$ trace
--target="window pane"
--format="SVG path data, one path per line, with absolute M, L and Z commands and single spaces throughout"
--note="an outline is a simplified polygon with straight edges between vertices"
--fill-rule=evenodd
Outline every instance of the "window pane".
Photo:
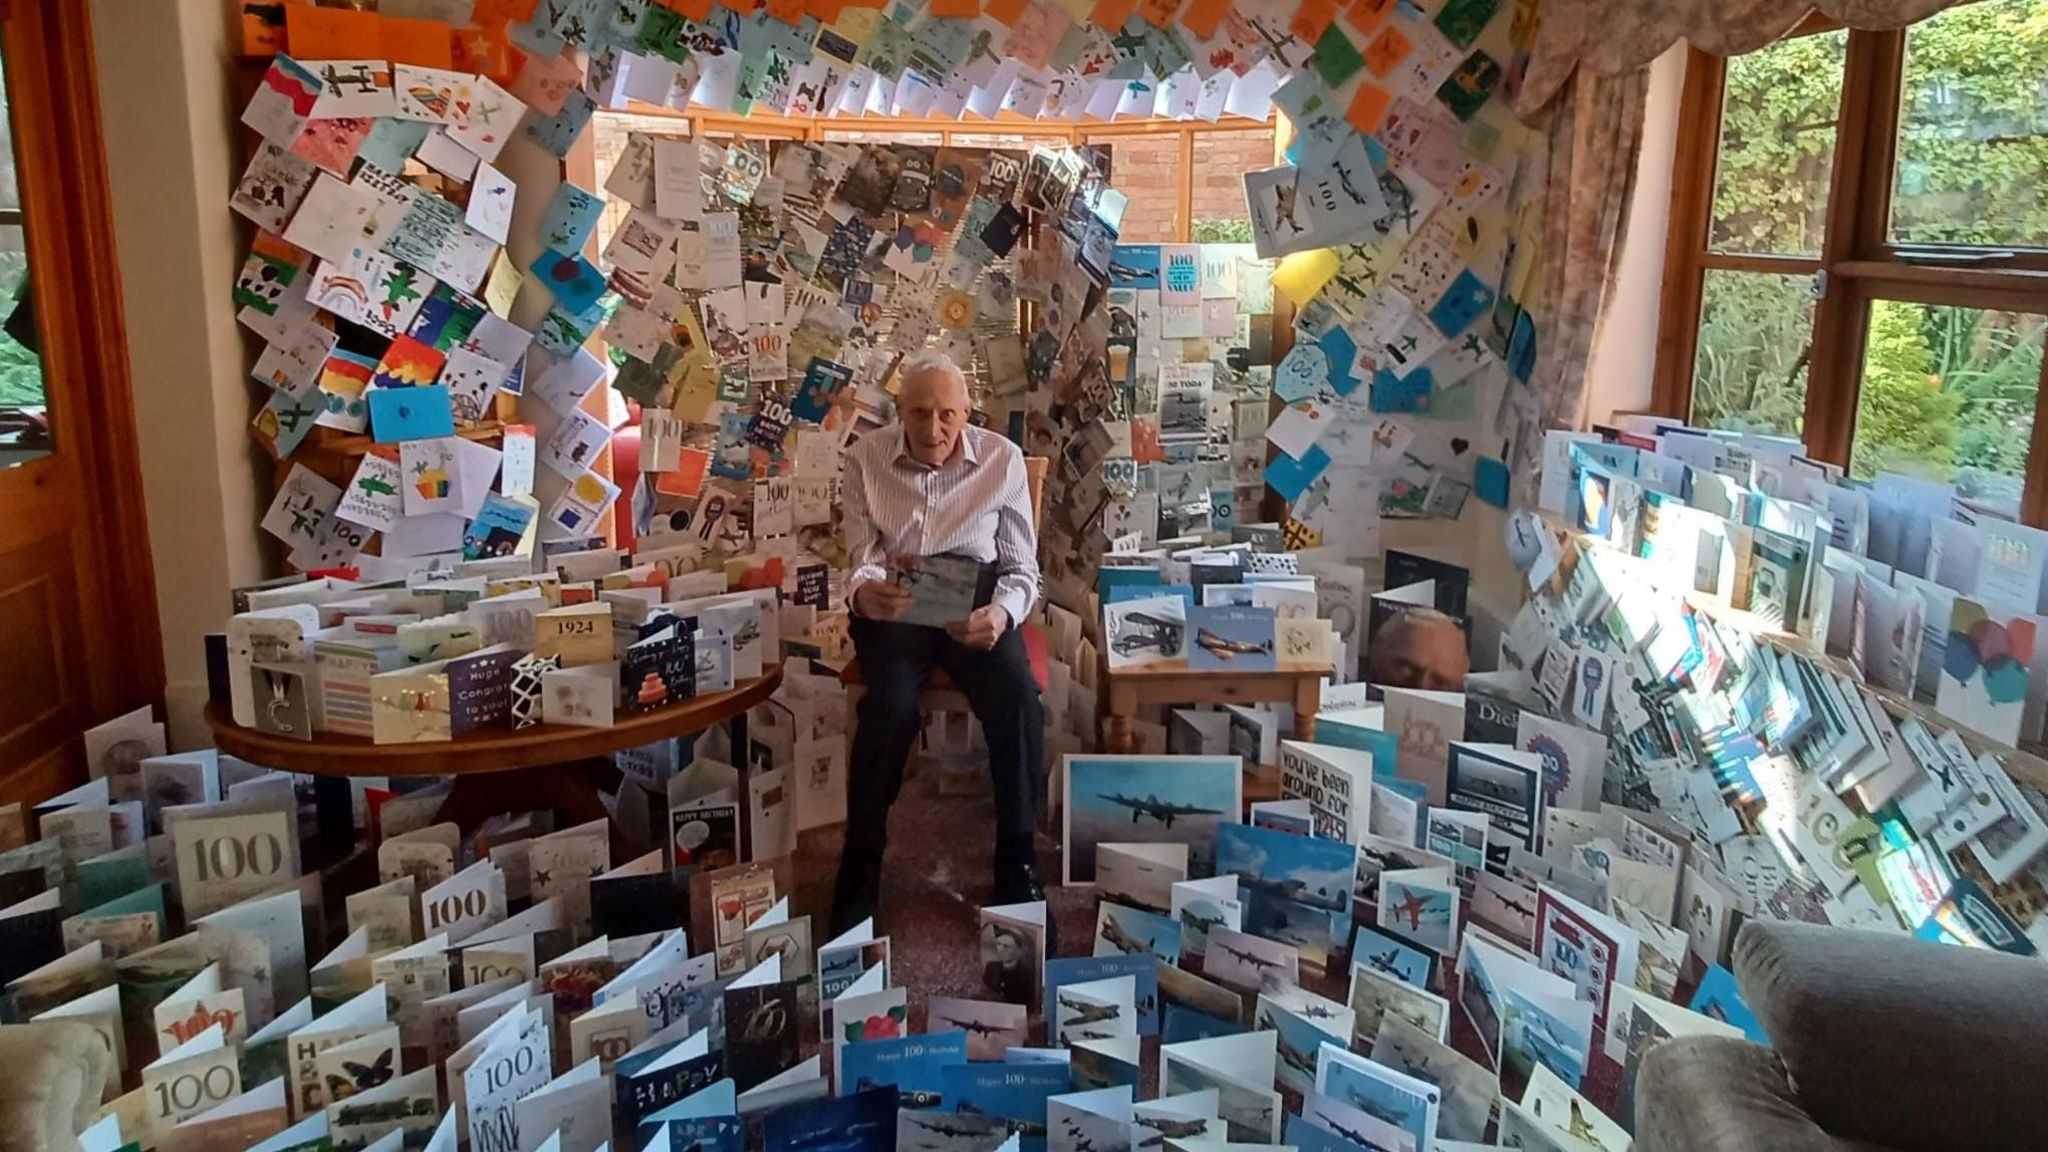
M 39 350 L 41 342 L 30 290 L 30 278 L 11 121 L 11 104 L 7 94 L 4 64 L 0 64 L 0 467 L 13 466 L 47 454 L 50 445 L 43 371 Z
M 1986 0 L 1953 8 L 1907 30 L 1899 140 L 1891 229 L 1896 242 L 2048 247 L 2048 79 L 2048 11 L 2039 0 Z
M 1728 61 L 1710 244 L 1717 251 L 1786 254 L 1816 254 L 1820 251 L 1835 144 L 1847 34 L 1843 31 L 1786 40 Z
M 1087 143 L 1108 150 L 1111 156 L 1111 185 L 1130 198 L 1120 224 L 1119 241 L 1123 243 L 1171 243 L 1179 240 L 1179 190 L 1182 177 L 1179 132 L 1152 136 L 1107 136 L 1088 139 Z M 1242 173 L 1234 173 L 1242 200 Z
M 1851 463 L 1853 475 L 1866 478 L 1881 470 L 1908 473 L 1956 483 L 1962 495 L 2015 515 L 2024 483 L 2041 370 L 2044 316 L 1879 300 L 1872 305 Z
M 1274 162 L 1274 131 L 1270 124 L 1251 129 L 1194 133 L 1191 202 L 1192 227 L 1190 239 L 1195 242 L 1250 243 L 1252 236 L 1243 185 L 1244 172 L 1271 167 Z
M 1694 379 L 1692 421 L 1706 426 L 1778 435 L 1798 436 L 1803 424 L 1815 302 L 1808 277 L 1709 269 L 1706 273 Z

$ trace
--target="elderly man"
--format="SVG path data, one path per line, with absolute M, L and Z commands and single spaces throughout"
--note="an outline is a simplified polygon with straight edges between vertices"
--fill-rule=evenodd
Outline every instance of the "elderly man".
M 1045 721 L 1037 685 L 1017 629 L 1040 591 L 1036 536 L 1024 459 L 1019 449 L 1004 437 L 969 424 L 969 400 L 964 373 L 944 355 L 918 354 L 904 361 L 897 403 L 900 424 L 864 436 L 847 454 L 842 490 L 842 524 L 850 555 L 850 632 L 867 687 L 850 756 L 847 835 L 837 880 L 831 928 L 836 935 L 874 913 L 878 901 L 889 809 L 900 790 L 904 766 L 920 727 L 920 693 L 929 672 L 941 667 L 967 698 L 987 738 L 996 812 L 994 903 L 1040 900 L 1044 894 L 1035 865 L 1034 834 Z M 913 597 L 891 577 L 913 559 L 943 554 L 982 562 L 987 602 L 964 619 L 941 628 L 901 622 Z

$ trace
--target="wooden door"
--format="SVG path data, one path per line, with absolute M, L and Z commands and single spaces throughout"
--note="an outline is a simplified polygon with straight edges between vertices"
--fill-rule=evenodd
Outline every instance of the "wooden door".
M 146 534 L 142 527 L 139 465 L 102 151 L 87 9 L 79 0 L 0 0 L 0 66 L 5 70 L 5 154 L 0 156 L 0 800 L 40 799 L 84 776 L 81 729 L 144 703 L 162 704 L 163 664 Z

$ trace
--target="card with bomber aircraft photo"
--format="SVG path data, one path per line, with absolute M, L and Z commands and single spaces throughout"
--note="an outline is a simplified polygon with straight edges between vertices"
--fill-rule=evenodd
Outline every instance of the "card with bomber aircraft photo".
M 1231 756 L 1155 756 L 1071 755 L 1065 758 L 1063 884 L 1092 884 L 1096 881 L 1098 847 L 1105 843 L 1168 843 L 1189 845 L 1188 873 L 1198 875 L 1210 873 L 1217 827 L 1225 821 L 1235 821 L 1241 812 L 1242 760 Z

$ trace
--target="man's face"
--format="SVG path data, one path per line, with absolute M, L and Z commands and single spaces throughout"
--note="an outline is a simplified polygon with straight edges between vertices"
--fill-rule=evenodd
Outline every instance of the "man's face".
M 1444 617 L 1405 613 L 1391 622 L 1375 642 L 1382 647 L 1372 661 L 1375 682 L 1387 685 L 1434 691 L 1462 691 L 1470 663 L 1464 634 L 1453 621 Z
M 968 419 L 968 399 L 964 385 L 947 372 L 927 370 L 907 378 L 899 394 L 898 407 L 911 456 L 923 464 L 934 465 L 943 463 L 950 458 L 959 442 Z

